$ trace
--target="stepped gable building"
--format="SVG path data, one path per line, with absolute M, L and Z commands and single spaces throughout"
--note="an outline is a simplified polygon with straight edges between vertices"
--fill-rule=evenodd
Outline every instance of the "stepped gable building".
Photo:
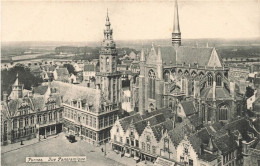
M 95 72 L 95 78 L 96 80 L 94 88 L 72 85 L 60 82 L 53 82 L 53 86 L 57 87 L 59 91 L 63 97 L 64 115 L 64 128 L 67 133 L 75 134 L 81 137 L 87 141 L 96 145 L 98 145 L 107 142 L 110 138 L 110 130 L 117 118 L 118 118 L 119 110 L 121 110 L 121 96 L 120 92 L 121 86 L 121 80 L 119 72 L 117 72 L 117 53 L 116 46 L 113 40 L 113 36 L 112 35 L 113 31 L 110 27 L 109 17 L 107 14 L 104 35 L 104 39 L 101 46 L 102 46 L 99 59 L 100 63 L 100 70 Z
M 111 137 L 112 149 L 123 156 L 132 157 L 136 160 L 143 160 L 146 158 L 151 161 L 155 161 L 160 150 L 158 144 L 162 135 L 162 130 L 166 130 L 171 131 L 174 127 L 174 114 L 169 110 L 158 110 L 144 115 L 140 115 L 139 113 L 117 120 L 111 130 Z
M 175 12 L 172 39 L 172 46 L 156 47 L 152 43 L 152 47 L 148 55 L 145 55 L 144 49 L 142 49 L 140 57 L 140 72 L 139 76 L 133 78 L 131 82 L 131 87 L 133 98 L 131 104 L 134 110 L 138 109 L 141 114 L 145 113 L 147 111 L 151 112 L 157 109 L 166 108 L 176 109 L 179 102 L 190 98 L 196 106 L 196 111 L 200 116 L 204 123 L 213 123 L 217 121 L 227 122 L 241 113 L 243 97 L 238 93 L 234 82 L 230 79 L 228 74 L 229 70 L 222 61 L 215 48 L 207 47 L 190 47 L 181 45 L 181 35 L 179 21 L 177 0 L 175 3 Z
M 24 140 L 28 140 L 32 138 L 38 137 L 46 137 L 50 135 L 56 134 L 62 131 L 62 111 L 61 98 L 59 94 L 58 94 L 48 86 L 41 86 L 36 88 L 32 91 L 29 91 L 26 95 L 24 92 L 23 85 L 19 83 L 18 75 L 12 87 L 12 91 L 10 95 L 4 94 L 4 97 L 1 103 L 2 110 L 1 111 L 1 141 L 2 145 L 18 142 Z

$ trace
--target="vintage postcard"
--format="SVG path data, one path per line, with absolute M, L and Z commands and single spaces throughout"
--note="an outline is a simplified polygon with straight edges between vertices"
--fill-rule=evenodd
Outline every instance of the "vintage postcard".
M 24 0 L 1 0 L 1 165 L 6 166 L 76 165 L 85 166 L 220 166 L 260 166 L 260 0 L 118 0 L 114 1 L 96 0 Z

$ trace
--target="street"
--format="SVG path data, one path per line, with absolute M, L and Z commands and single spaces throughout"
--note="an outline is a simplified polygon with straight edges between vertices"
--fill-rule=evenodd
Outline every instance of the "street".
M 28 165 L 32 166 L 45 165 L 75 165 L 80 166 L 78 165 L 105 166 L 119 166 L 124 165 L 108 158 L 104 157 L 104 155 L 101 151 L 101 147 L 95 147 L 91 145 L 84 141 L 77 140 L 77 142 L 71 143 L 66 139 L 64 134 L 60 134 L 57 138 L 52 138 L 43 142 L 41 142 L 9 152 L 2 154 L 2 159 L 1 164 L 4 166 L 14 166 L 18 165 L 21 166 Z M 69 162 L 37 163 L 26 163 L 25 161 L 26 157 L 56 157 L 58 156 L 66 157 L 71 156 L 86 156 L 87 159 L 86 162 Z

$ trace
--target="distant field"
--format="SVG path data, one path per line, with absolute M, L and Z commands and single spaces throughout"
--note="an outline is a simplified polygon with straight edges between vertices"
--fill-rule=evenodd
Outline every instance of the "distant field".
M 48 53 L 40 53 L 38 54 L 31 54 L 25 55 L 13 56 L 12 59 L 14 61 L 18 61 L 30 59 L 34 59 L 50 54 Z

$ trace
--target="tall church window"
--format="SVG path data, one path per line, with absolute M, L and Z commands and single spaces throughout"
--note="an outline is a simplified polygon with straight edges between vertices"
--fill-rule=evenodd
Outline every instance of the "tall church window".
M 221 86 L 222 82 L 222 78 L 220 74 L 217 74 L 216 79 L 216 86 Z
M 212 86 L 213 84 L 213 77 L 211 73 L 209 73 L 208 76 L 208 86 Z
M 206 111 L 205 113 L 206 109 L 205 111 L 205 105 L 203 103 L 201 110 L 202 108 L 202 120 L 205 121 L 206 119 Z
M 170 78 L 170 74 L 168 70 L 167 69 L 164 73 L 163 78 L 164 76 L 164 81 L 167 82 L 169 82 Z
M 149 79 L 148 77 L 149 83 L 149 91 L 150 89 L 149 94 L 149 98 L 154 99 L 155 99 L 155 74 L 153 70 L 150 70 L 148 74 Z
M 226 105 L 222 105 L 221 107 L 220 105 L 219 112 L 219 120 L 227 120 L 228 118 L 228 107 Z

